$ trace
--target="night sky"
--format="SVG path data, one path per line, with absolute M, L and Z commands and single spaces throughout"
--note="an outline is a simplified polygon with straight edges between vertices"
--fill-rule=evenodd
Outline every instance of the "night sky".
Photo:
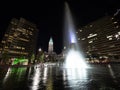
M 94 1 L 90 0 L 52 0 L 40 0 L 39 2 L 35 2 L 35 0 L 33 2 L 29 0 L 28 2 L 27 0 L 21 1 L 23 0 L 18 1 L 18 0 L 10 2 L 12 0 L 9 0 L 9 2 L 0 2 L 0 40 L 2 39 L 3 35 L 6 30 L 8 26 L 8 24 L 12 18 L 18 18 L 22 17 L 36 24 L 38 29 L 39 29 L 38 43 L 37 45 L 45 51 L 47 51 L 48 43 L 50 36 L 54 37 L 53 38 L 54 44 L 54 49 L 56 53 L 60 53 L 63 47 L 63 43 L 62 45 L 63 39 L 63 31 L 64 13 L 64 2 L 67 1 L 69 5 L 70 9 L 72 13 L 73 19 L 74 17 L 75 26 L 78 28 L 87 24 L 91 22 L 92 21 L 97 20 L 97 19 L 106 15 L 111 15 L 114 13 L 120 8 L 119 3 L 117 0 L 98 0 Z

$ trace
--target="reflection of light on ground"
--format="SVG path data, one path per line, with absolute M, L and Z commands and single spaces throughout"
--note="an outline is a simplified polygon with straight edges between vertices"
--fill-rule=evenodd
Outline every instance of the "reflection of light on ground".
M 43 79 L 43 81 L 45 84 L 47 80 L 47 76 L 48 68 L 46 67 L 44 67 Z
M 12 75 L 15 75 L 15 80 L 19 81 L 19 79 L 20 81 L 23 74 L 24 76 L 26 69 L 27 68 L 8 68 L 8 70 L 4 78 L 3 82 L 4 84 L 7 80 L 8 82 L 9 77 L 12 77 Z
M 34 72 L 33 81 L 32 85 L 31 90 L 38 90 L 39 88 L 39 83 L 41 78 L 40 77 L 41 73 L 40 72 L 40 68 L 33 68 L 35 69 Z
M 72 84 L 72 86 L 77 84 L 78 82 L 85 81 L 87 78 L 87 71 L 86 70 L 88 66 L 87 65 L 85 62 L 83 56 L 82 58 L 82 54 L 81 56 L 79 52 L 74 50 L 70 50 L 68 53 L 67 58 L 66 56 L 65 67 L 64 65 L 65 69 L 63 72 L 63 78 L 64 80 L 68 80 L 71 87 Z
M 49 73 L 49 77 L 48 75 L 47 80 L 46 87 L 47 85 L 46 90 L 54 90 L 53 86 L 54 88 L 53 81 L 53 77 L 54 79 L 53 75 L 53 71 L 55 73 L 52 69 L 53 68 L 48 68 L 50 69 L 46 71 L 49 71 L 46 73 Z
M 30 77 L 31 72 L 31 68 L 30 66 L 28 73 L 28 80 Z
M 111 65 L 109 63 L 108 67 L 110 72 L 110 75 L 114 78 L 116 78 L 112 69 Z
M 8 70 L 4 78 L 3 82 L 4 84 L 7 80 L 7 79 L 9 76 L 11 72 L 11 68 L 8 68 Z

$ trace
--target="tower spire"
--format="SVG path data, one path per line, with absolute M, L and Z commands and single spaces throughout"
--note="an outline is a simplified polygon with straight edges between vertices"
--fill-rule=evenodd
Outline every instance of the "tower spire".
M 52 53 L 53 51 L 53 40 L 51 36 L 50 38 L 48 48 L 48 53 Z

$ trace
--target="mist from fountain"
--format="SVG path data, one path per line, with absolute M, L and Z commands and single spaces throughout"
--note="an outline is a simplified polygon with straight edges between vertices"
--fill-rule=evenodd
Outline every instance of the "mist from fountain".
M 63 75 L 65 80 L 67 79 L 69 83 L 70 87 L 74 88 L 74 90 L 77 86 L 76 85 L 80 82 L 87 82 L 87 70 L 85 70 L 89 67 L 88 66 L 85 61 L 84 55 L 82 53 L 79 45 L 78 45 L 76 36 L 75 32 L 76 30 L 73 22 L 72 15 L 71 15 L 69 7 L 67 3 L 65 3 L 65 34 L 64 36 L 65 42 L 64 44 L 68 46 L 67 52 L 64 64 L 64 70 Z
M 68 34 L 63 36 L 66 36 L 63 38 L 67 38 L 67 40 L 68 38 L 67 43 L 65 41 L 65 45 L 66 43 L 68 47 L 68 51 L 65 61 L 65 68 L 80 68 L 78 69 L 83 68 L 87 68 L 87 64 L 86 64 L 84 56 L 81 51 L 80 46 L 78 46 L 77 39 L 77 37 L 75 33 L 77 33 L 74 31 L 76 31 L 73 21 L 72 16 L 70 12 L 70 10 L 68 5 L 65 1 L 65 34 Z

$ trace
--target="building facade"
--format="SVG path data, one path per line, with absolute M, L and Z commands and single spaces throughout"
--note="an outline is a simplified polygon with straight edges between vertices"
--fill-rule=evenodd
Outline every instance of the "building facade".
M 92 22 L 85 26 L 79 29 L 76 33 L 78 37 L 78 40 L 79 44 L 82 48 L 86 55 L 88 55 L 94 57 L 108 57 L 114 59 L 120 59 L 120 24 L 118 19 L 113 16 L 107 16 L 103 17 L 93 22 Z
M 30 59 L 33 53 L 34 55 L 35 53 L 36 48 L 37 36 L 38 30 L 35 24 L 32 23 L 28 21 L 23 18 L 18 19 L 20 20 L 13 18 L 10 23 L 6 32 L 2 40 L 1 44 L 2 48 L 1 52 L 2 54 L 2 58 L 6 57 L 9 58 L 25 58 L 30 60 Z
M 48 48 L 48 52 L 49 54 L 53 53 L 53 41 L 52 36 L 49 41 Z

